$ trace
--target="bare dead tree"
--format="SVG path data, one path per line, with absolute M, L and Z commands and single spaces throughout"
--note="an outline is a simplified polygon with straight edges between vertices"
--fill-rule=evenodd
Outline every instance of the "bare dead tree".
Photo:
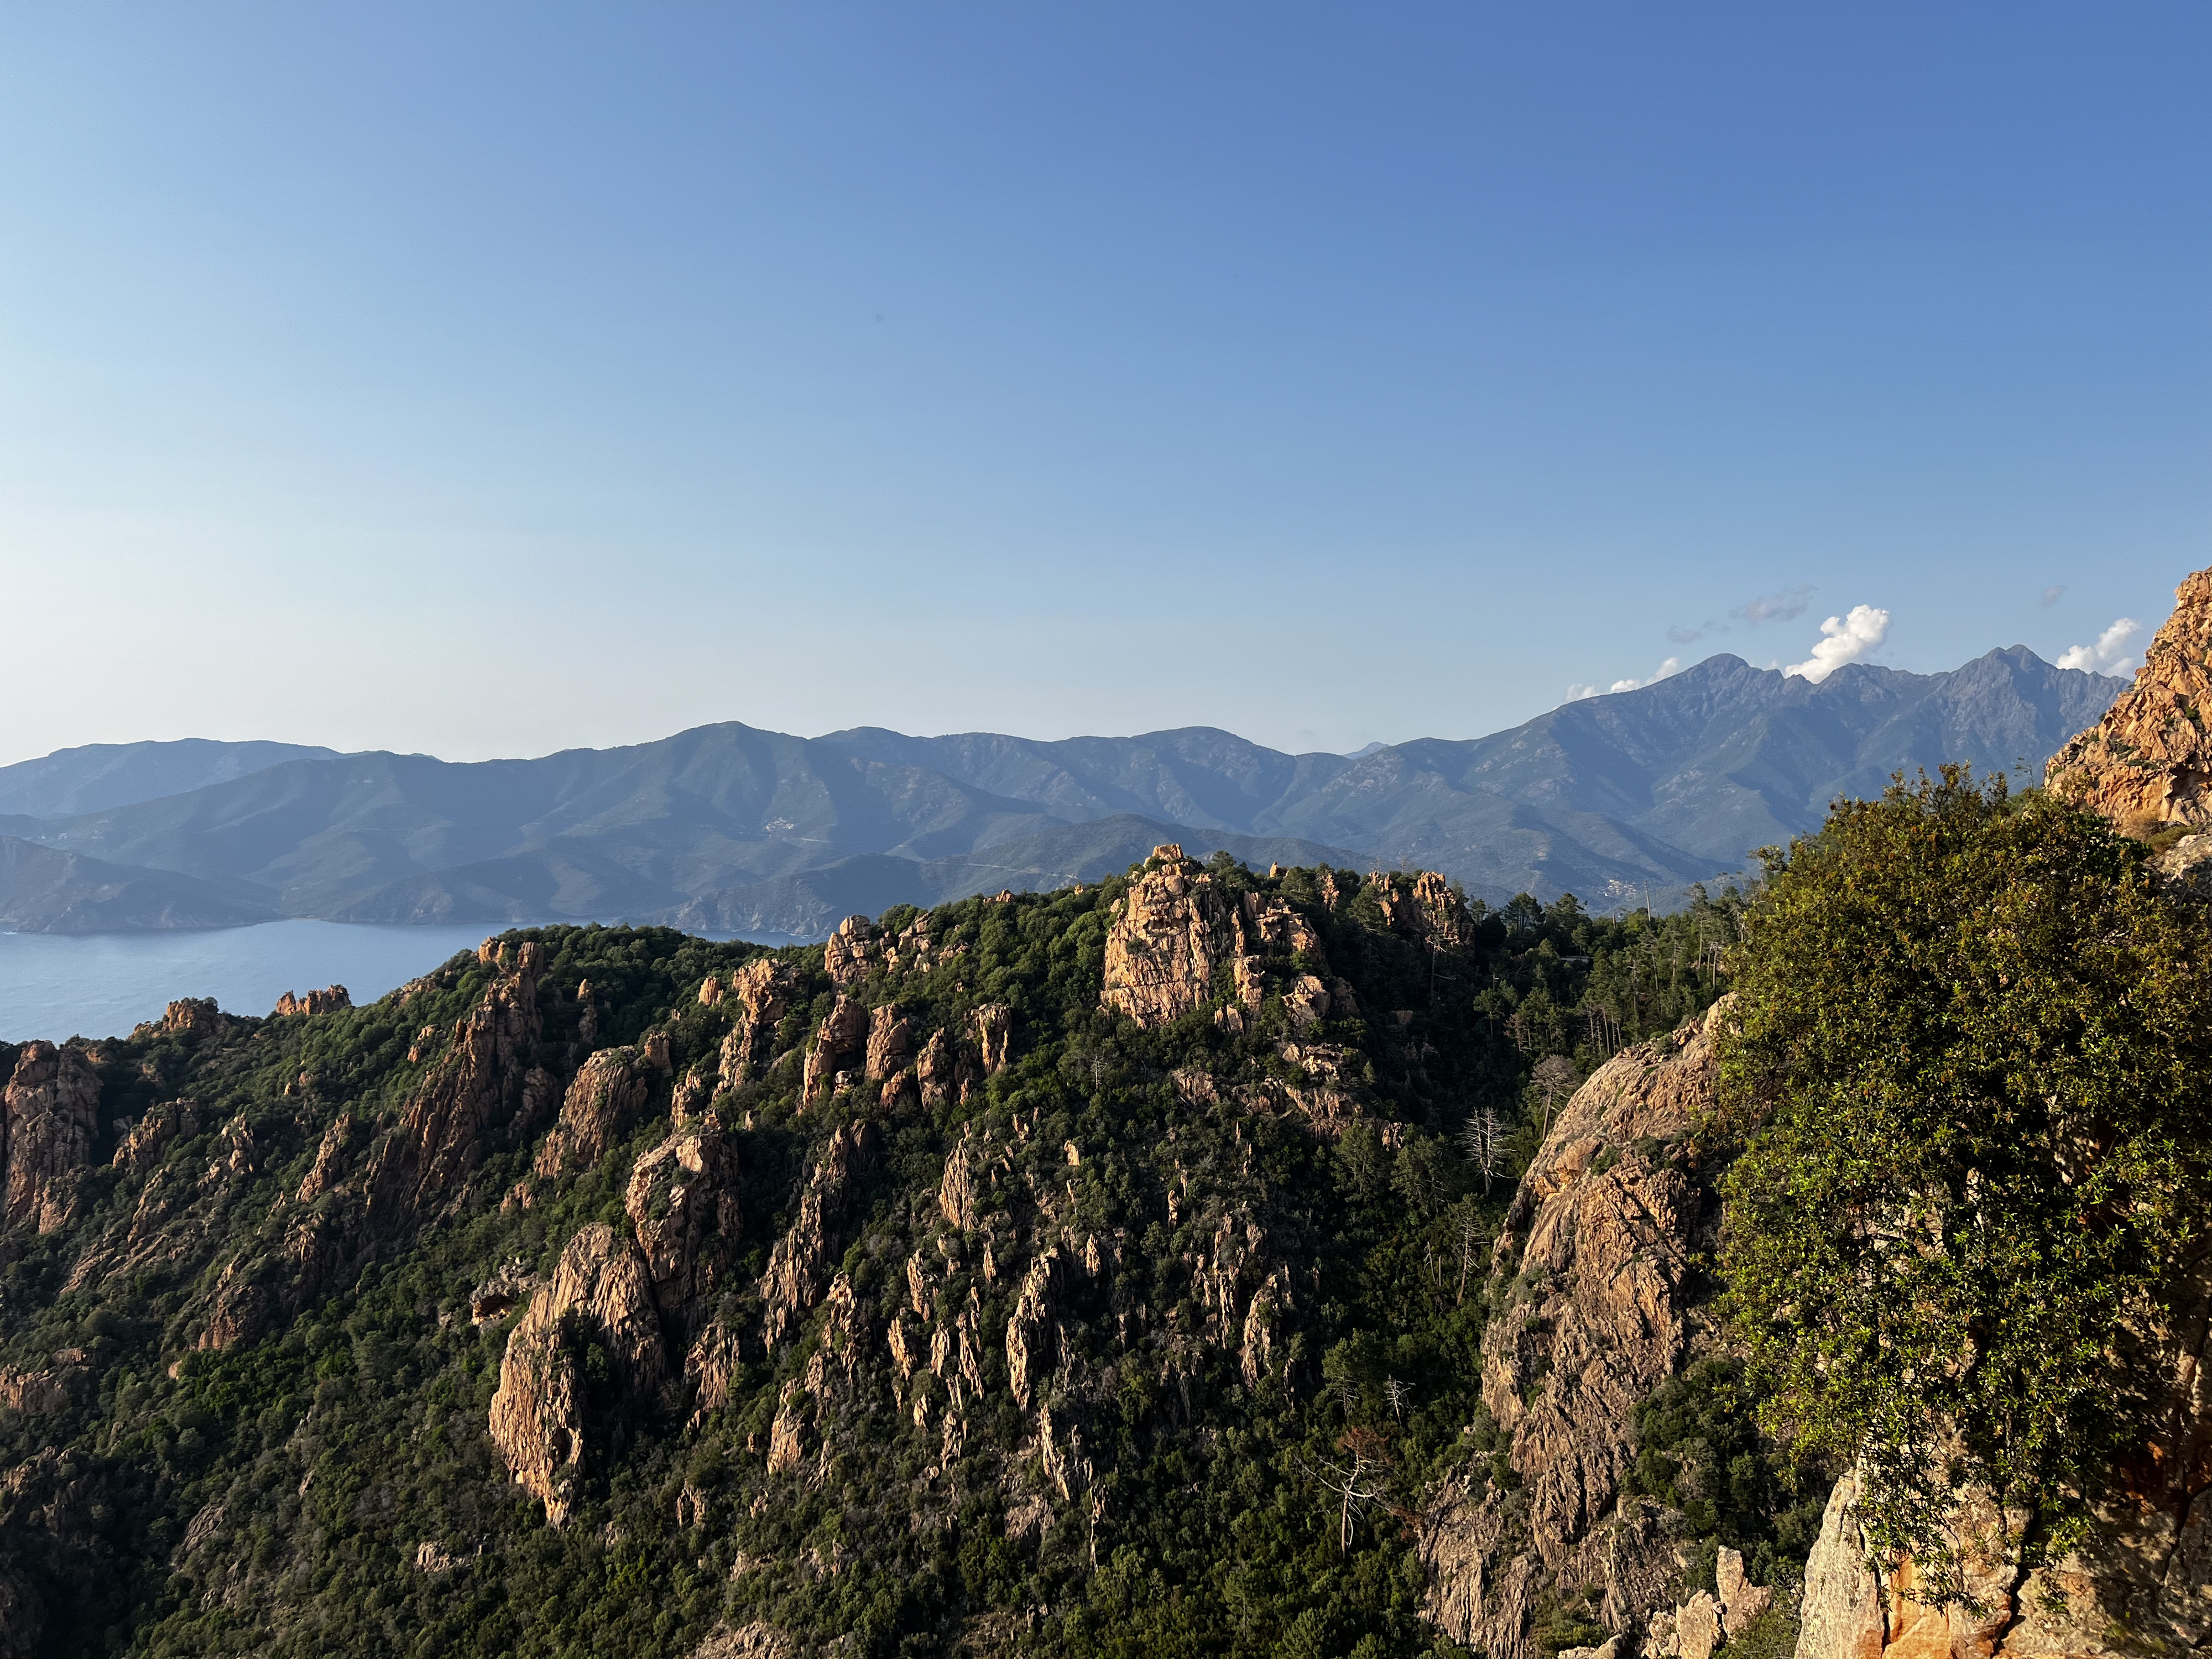
M 1392 1376 L 1384 1382 L 1384 1391 L 1387 1401 L 1395 1419 L 1402 1423 L 1403 1406 L 1411 1391 L 1410 1386 Z
M 1325 1487 L 1340 1498 L 1340 1552 L 1348 1556 L 1353 1516 L 1364 1505 L 1388 1503 L 1388 1492 L 1383 1481 L 1389 1465 L 1388 1449 L 1382 1436 L 1371 1430 L 1354 1427 L 1347 1429 L 1337 1444 L 1350 1458 L 1347 1465 L 1325 1460 L 1311 1471 Z
M 1459 1261 L 1459 1278 L 1455 1305 L 1463 1305 L 1466 1284 L 1472 1266 L 1478 1258 L 1485 1238 L 1480 1217 L 1471 1200 L 1464 1200 L 1460 1207 L 1455 1242 Z
M 1474 1112 L 1460 1134 L 1462 1147 L 1483 1176 L 1485 1195 L 1488 1195 L 1502 1156 L 1506 1133 L 1504 1121 L 1494 1105 L 1486 1103 Z
M 1562 1097 L 1570 1095 L 1580 1085 L 1581 1077 L 1571 1061 L 1563 1055 L 1551 1054 L 1539 1061 L 1532 1074 L 1532 1080 L 1543 1093 L 1543 1120 L 1540 1128 L 1540 1137 L 1547 1133 L 1554 1106 Z

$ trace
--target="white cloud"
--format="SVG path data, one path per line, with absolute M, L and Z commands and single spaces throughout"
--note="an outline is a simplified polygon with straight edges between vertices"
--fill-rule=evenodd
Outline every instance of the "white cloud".
M 1838 668 L 1866 657 L 1885 641 L 1892 617 L 1887 610 L 1861 604 L 1843 617 L 1830 617 L 1820 624 L 1823 637 L 1814 644 L 1808 660 L 1789 666 L 1784 672 L 1820 684 Z
M 2043 589 L 2039 597 L 2039 604 L 2046 608 L 2055 605 L 2066 591 L 2064 585 L 2055 584 Z
M 2142 624 L 2134 619 L 2122 617 L 2113 622 L 2099 637 L 2094 646 L 2073 645 L 2057 659 L 2057 667 L 2120 675 L 2132 674 L 2141 663 L 2141 653 L 2126 648 L 2130 641 L 2141 631 Z
M 1620 693 L 1644 688 L 1656 684 L 1680 672 L 1681 664 L 1679 656 L 1670 656 L 1662 661 L 1646 678 L 1623 678 L 1602 687 L 1593 684 L 1572 684 L 1568 687 L 1566 702 L 1575 702 L 1601 695 Z
M 1680 672 L 1680 661 L 1679 657 L 1670 655 L 1646 679 L 1622 678 L 1613 683 L 1608 689 L 1611 693 L 1619 693 L 1639 689 L 1655 684 Z

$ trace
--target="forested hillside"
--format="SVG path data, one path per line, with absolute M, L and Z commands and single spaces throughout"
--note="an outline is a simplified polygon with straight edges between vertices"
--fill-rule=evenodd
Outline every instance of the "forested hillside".
M 1457 1651 L 1437 1617 L 1421 1505 L 1447 1486 L 1516 1479 L 1481 1383 L 1492 1243 L 1524 1163 L 1589 1070 L 1708 1005 L 1741 921 L 1734 896 L 1661 920 L 1594 921 L 1571 901 L 1468 906 L 1440 879 L 1196 864 L 1170 849 L 1096 887 L 856 919 L 823 946 L 770 951 L 653 929 L 547 928 L 509 934 L 372 1006 L 252 1018 L 187 1002 L 125 1039 L 9 1051 L 0 1330 L 0 1650 L 13 1654 L 798 1652 L 1401 1654 Z M 1543 1608 L 1528 1639 L 1557 1649 L 1596 1630 L 1587 1608 Z M 1692 1541 L 1732 1522 L 1676 1510 Z

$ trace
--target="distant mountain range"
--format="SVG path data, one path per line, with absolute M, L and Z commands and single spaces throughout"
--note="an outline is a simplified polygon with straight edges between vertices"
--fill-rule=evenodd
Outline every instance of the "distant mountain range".
M 1011 888 L 1048 888 L 1119 871 L 1166 839 L 1201 857 L 1224 848 L 1243 861 L 1440 869 L 1486 900 L 1572 890 L 1594 908 L 1676 901 L 1689 884 L 1742 870 L 1752 850 L 1816 828 L 1833 797 L 1877 792 L 1892 774 L 1954 761 L 2037 775 L 2051 752 L 2099 718 L 2127 683 L 2050 664 L 2017 646 L 1933 676 L 1852 664 L 1817 685 L 1723 654 L 1647 688 L 1566 704 L 1514 729 L 1476 740 L 1422 739 L 1352 755 L 1283 754 L 1210 727 L 1048 742 L 992 734 L 919 738 L 872 727 L 806 739 L 726 722 L 624 748 L 465 764 L 415 756 L 215 742 L 100 745 L 0 769 L 0 926 L 24 931 L 99 931 L 239 924 L 283 915 L 362 921 L 664 921 L 700 931 L 820 938 L 843 915 Z

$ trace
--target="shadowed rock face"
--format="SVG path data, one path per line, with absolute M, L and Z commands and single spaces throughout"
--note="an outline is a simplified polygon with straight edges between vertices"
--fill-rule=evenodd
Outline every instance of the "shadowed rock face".
M 591 1340 L 605 1347 L 625 1389 L 641 1394 L 659 1385 L 666 1361 L 647 1264 L 635 1245 L 603 1224 L 580 1230 L 564 1249 L 550 1285 L 537 1295 L 508 1340 L 489 1418 L 490 1436 L 517 1482 L 545 1504 L 548 1521 L 558 1527 L 569 1514 L 568 1486 L 586 1455 L 579 1344 Z
M 1495 1248 L 1491 1285 L 1495 1315 L 1484 1337 L 1484 1403 L 1510 1438 L 1509 1461 L 1523 1485 L 1509 1495 L 1473 1475 L 1446 1485 L 1422 1515 L 1419 1550 L 1431 1574 L 1430 1614 L 1449 1635 L 1498 1659 L 1528 1659 L 1530 1607 L 1546 1583 L 1603 1587 L 1603 1620 L 1616 1632 L 1642 1625 L 1671 1605 L 1679 1561 L 1658 1505 L 1619 1496 L 1632 1462 L 1634 1406 L 1682 1365 L 1693 1339 L 1692 1255 L 1714 1220 L 1682 1158 L 1686 1137 L 1715 1087 L 1714 1039 L 1726 1002 L 1700 1022 L 1616 1055 L 1577 1092 L 1526 1174 Z
M 2068 742 L 2046 767 L 2046 782 L 2052 790 L 2094 808 L 2124 828 L 2167 823 L 2212 827 L 2212 739 L 2204 725 L 2208 699 L 2212 699 L 2212 569 L 2188 576 L 2176 590 L 2176 609 L 2154 640 L 2132 688 L 2120 696 L 2097 725 Z
M 455 1199 L 465 1176 L 483 1158 L 489 1133 L 498 1127 L 526 1127 L 550 1103 L 557 1085 L 550 1074 L 530 1064 L 543 1028 L 537 993 L 545 959 L 543 945 L 526 942 L 515 945 L 486 946 L 479 956 L 497 972 L 481 1002 L 455 1025 L 451 1047 L 434 1062 L 407 1106 L 399 1133 L 380 1147 L 368 1177 L 371 1213 L 389 1222 L 425 1212 Z
M 96 1129 L 100 1088 L 96 1072 L 81 1051 L 35 1041 L 21 1050 L 13 1074 L 0 1096 L 0 1162 L 4 1162 L 4 1188 L 0 1192 L 5 1228 L 34 1225 L 43 1233 L 64 1225 L 70 1210 L 71 1176 L 88 1164 Z

